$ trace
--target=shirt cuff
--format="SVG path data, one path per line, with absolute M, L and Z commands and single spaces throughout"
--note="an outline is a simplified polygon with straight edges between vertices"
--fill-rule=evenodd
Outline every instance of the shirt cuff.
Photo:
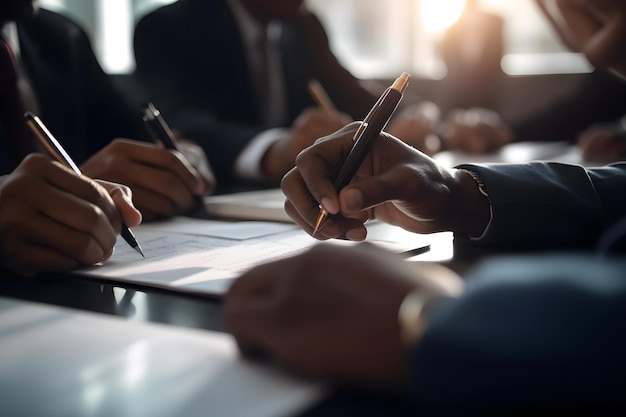
M 261 169 L 261 162 L 263 157 L 272 144 L 281 139 L 288 137 L 290 134 L 290 129 L 282 128 L 274 128 L 263 132 L 253 138 L 239 155 L 235 162 L 235 172 L 237 176 L 244 180 L 257 181 L 264 181 L 266 178 Z
M 484 238 L 487 234 L 489 230 L 493 220 L 493 209 L 492 205 L 491 200 L 483 182 L 481 177 L 476 172 L 471 170 L 465 166 L 461 168 L 457 166 L 457 168 L 471 176 L 474 181 L 475 181 L 479 191 L 482 195 L 486 197 L 489 203 L 489 207 L 490 217 L 488 222 L 485 228 L 482 233 L 478 236 L 468 236 L 469 239 L 473 241 L 479 241 Z

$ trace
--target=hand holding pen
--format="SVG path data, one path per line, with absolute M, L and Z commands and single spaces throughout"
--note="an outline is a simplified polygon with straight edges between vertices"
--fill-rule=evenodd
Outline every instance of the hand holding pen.
M 61 145 L 43 123 L 39 117 L 29 112 L 24 115 L 27 124 L 48 154 L 60 163 L 69 168 L 78 176 L 82 176 L 82 172 L 70 157 Z M 124 223 L 122 225 L 121 235 L 128 244 L 140 254 L 144 256 L 142 249 L 131 230 Z
M 160 143 L 164 148 L 177 153 L 192 169 L 196 169 L 202 176 L 205 181 L 207 190 L 212 190 L 215 184 L 215 180 L 209 163 L 203 150 L 198 145 L 187 143 L 179 143 L 173 131 L 167 123 L 161 113 L 152 102 L 148 102 L 143 108 L 143 120 L 147 130 L 152 140 L 156 143 Z M 205 215 L 205 211 L 203 199 L 202 195 L 195 195 L 196 208 L 199 210 L 198 215 Z
M 366 222 L 372 218 L 417 233 L 428 233 L 450 230 L 472 236 L 479 236 L 484 230 L 490 216 L 489 200 L 481 193 L 472 177 L 462 170 L 446 167 L 397 138 L 383 132 L 374 136 L 362 160 L 355 171 L 344 169 L 348 174 L 344 177 L 337 175 L 355 146 L 354 137 L 360 137 L 365 128 L 364 123 L 354 122 L 329 136 L 322 138 L 299 154 L 294 168 L 283 177 L 281 188 L 286 197 L 285 208 L 288 215 L 308 233 L 320 240 L 331 239 L 364 240 L 367 235 Z M 328 213 L 322 227 L 316 230 L 315 225 L 320 216 L 320 204 Z M 351 178 L 342 188 L 341 178 Z
M 350 182 L 366 156 L 373 142 L 385 127 L 391 118 L 401 99 L 408 86 L 410 75 L 404 72 L 389 88 L 387 88 L 371 109 L 357 130 L 353 138 L 354 143 L 352 147 L 335 178 L 334 185 L 336 191 L 338 192 Z M 320 213 L 316 222 L 313 234 L 314 235 L 323 224 L 329 214 L 326 208 L 320 205 Z

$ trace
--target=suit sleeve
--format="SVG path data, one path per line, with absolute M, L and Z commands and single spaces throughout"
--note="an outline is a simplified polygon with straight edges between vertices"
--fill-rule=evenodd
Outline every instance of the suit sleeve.
M 626 162 L 595 169 L 587 169 L 581 166 L 550 162 L 533 162 L 525 164 L 463 165 L 459 167 L 475 171 L 482 179 L 491 202 L 493 215 L 492 221 L 485 235 L 478 243 L 489 245 L 508 245 L 526 247 L 592 247 L 604 231 L 626 214 Z
M 322 84 L 327 90 L 337 108 L 346 113 L 356 120 L 362 120 L 366 115 L 378 97 L 367 90 L 356 77 L 345 68 L 331 51 L 327 34 L 319 19 L 313 14 L 307 13 L 302 20 L 305 30 L 301 31 L 306 37 L 304 43 L 310 52 L 310 63 Z
M 429 320 L 424 336 L 411 353 L 411 368 L 410 398 L 424 409 L 431 409 L 444 414 L 454 411 L 478 415 L 500 410 L 550 409 L 624 406 L 626 387 L 626 333 L 622 330 L 626 319 L 626 261 L 576 255 L 548 255 L 541 257 L 504 259 L 486 264 L 467 277 L 468 285 L 465 295 L 458 299 L 435 305 L 429 311 Z

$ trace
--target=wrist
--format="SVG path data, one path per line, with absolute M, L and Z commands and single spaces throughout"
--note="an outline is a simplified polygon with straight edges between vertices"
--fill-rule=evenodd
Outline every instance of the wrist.
M 456 233 L 461 233 L 471 236 L 481 236 L 486 229 L 491 219 L 491 204 L 486 190 L 482 181 L 476 174 L 471 171 L 463 169 L 455 169 L 453 174 L 456 186 L 455 187 L 454 197 L 451 205 L 453 212 L 451 229 Z
M 278 140 L 269 147 L 261 159 L 261 169 L 264 176 L 272 181 L 280 181 L 281 179 L 288 170 L 284 157 L 280 157 L 284 155 L 283 146 L 283 140 Z

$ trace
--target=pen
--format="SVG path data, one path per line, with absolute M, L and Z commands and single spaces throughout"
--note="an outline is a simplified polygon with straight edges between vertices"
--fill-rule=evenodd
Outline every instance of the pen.
M 80 170 L 57 140 L 43 123 L 39 117 L 30 112 L 26 112 L 24 116 L 27 124 L 49 154 L 52 157 L 64 165 L 72 169 L 77 175 L 81 176 L 83 174 Z M 121 235 L 129 245 L 145 258 L 145 256 L 139 244 L 131 230 L 123 223 L 122 228 Z
M 391 86 L 386 89 L 373 106 L 355 133 L 353 140 L 354 142 L 352 147 L 335 178 L 334 185 L 335 190 L 338 192 L 350 182 L 370 149 L 374 141 L 385 127 L 392 116 L 409 84 L 410 75 L 404 72 L 395 80 Z M 329 214 L 326 209 L 320 205 L 320 211 L 314 228 L 313 235 L 320 229 Z
M 333 114 L 338 113 L 332 101 L 329 97 L 327 93 L 321 84 L 318 80 L 312 79 L 307 83 L 308 90 L 311 96 L 318 106 L 329 114 Z
M 174 135 L 172 131 L 165 121 L 160 111 L 155 107 L 153 103 L 149 102 L 144 108 L 144 114 L 143 119 L 150 134 L 153 140 L 162 142 L 165 147 L 170 150 L 179 150 L 176 144 Z
M 161 112 L 158 110 L 152 102 L 148 102 L 143 109 L 144 114 L 143 119 L 149 134 L 154 142 L 161 142 L 166 149 L 173 151 L 179 151 L 181 157 L 192 166 L 194 165 L 185 156 L 178 147 L 176 143 L 176 139 L 171 129 L 164 119 Z M 205 214 L 204 200 L 203 200 L 202 196 L 194 196 L 197 206 L 200 211 L 199 214 Z

